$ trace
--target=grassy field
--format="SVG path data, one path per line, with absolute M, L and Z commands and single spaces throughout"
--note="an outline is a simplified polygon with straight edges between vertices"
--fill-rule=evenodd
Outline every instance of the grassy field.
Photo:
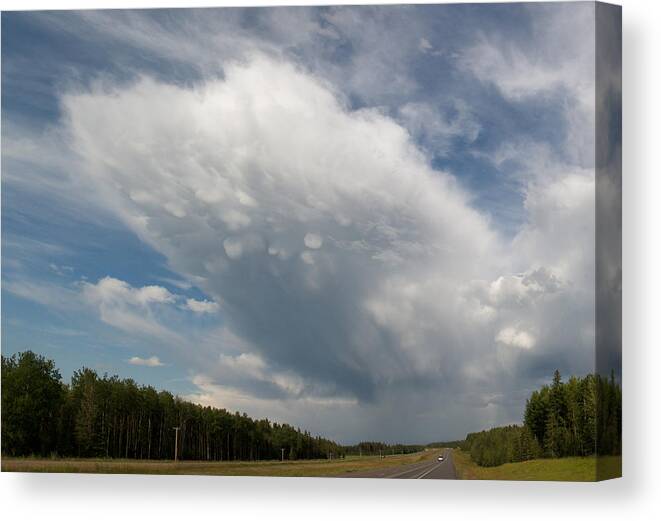
M 2 458 L 1 465 L 2 472 L 92 473 L 127 474 L 167 474 L 192 475 L 261 476 L 314 477 L 334 476 L 420 462 L 435 457 L 438 451 L 428 451 L 413 454 L 389 456 L 384 458 L 375 457 L 347 457 L 347 459 L 294 461 L 242 462 L 160 461 L 97 459 L 68 459 Z
M 481 467 L 472 461 L 469 454 L 456 448 L 453 452 L 453 459 L 457 473 L 457 477 L 461 479 L 490 480 L 520 480 L 543 481 L 595 481 L 597 474 L 597 457 L 573 457 L 554 459 L 540 459 L 517 463 L 509 463 L 495 467 Z M 599 458 L 599 472 L 601 480 L 621 476 L 621 456 L 608 456 Z

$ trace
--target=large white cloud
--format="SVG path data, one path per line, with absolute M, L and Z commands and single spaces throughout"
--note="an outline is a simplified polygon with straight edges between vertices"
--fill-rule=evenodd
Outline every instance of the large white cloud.
M 431 170 L 405 130 L 375 110 L 349 112 L 322 83 L 284 63 L 257 56 L 247 64 L 227 66 L 226 78 L 193 90 L 160 84 L 146 79 L 127 89 L 67 96 L 64 101 L 73 146 L 85 163 L 84 171 L 95 179 L 126 223 L 165 256 L 176 271 L 190 278 L 222 304 L 232 326 L 254 340 L 266 356 L 287 365 L 318 365 L 318 378 L 333 380 L 346 371 L 367 374 L 360 386 L 371 386 L 381 375 L 372 367 L 389 367 L 395 379 L 402 355 L 398 339 L 379 338 L 382 317 L 373 304 L 390 296 L 423 307 L 431 322 L 453 321 L 429 288 L 451 288 L 472 277 L 481 276 L 498 243 L 483 217 L 469 207 L 467 198 L 449 175 Z M 408 363 L 424 366 L 417 356 L 404 356 L 404 369 Z M 419 294 L 409 292 L 414 284 Z
M 377 403 L 374 414 L 387 414 L 383 402 L 415 404 L 418 396 L 434 394 L 437 414 L 452 401 L 463 404 L 465 415 L 512 420 L 508 412 L 493 412 L 505 389 L 521 384 L 514 376 L 543 374 L 571 346 L 585 354 L 574 358 L 574 366 L 586 370 L 584 360 L 589 354 L 589 312 L 567 317 L 575 308 L 589 308 L 590 245 L 581 241 L 590 236 L 593 183 L 588 171 L 576 170 L 544 174 L 528 184 L 524 203 L 530 219 L 511 243 L 498 236 L 451 175 L 433 170 L 412 141 L 408 131 L 376 109 L 350 111 L 324 82 L 286 62 L 258 55 L 226 66 L 224 78 L 188 88 L 160 83 L 146 77 L 124 88 L 108 86 L 66 96 L 62 99 L 70 145 L 80 159 L 80 173 L 93 184 L 106 206 L 167 259 L 171 268 L 218 302 L 227 333 L 241 339 L 242 347 L 229 356 L 226 343 L 208 341 L 194 358 L 205 402 L 216 396 L 254 397 L 256 404 L 272 400 L 312 400 L 355 409 L 355 403 Z M 107 292 L 101 283 L 87 289 L 89 298 L 100 306 L 105 321 L 122 327 L 128 298 L 133 306 L 168 298 L 167 294 L 117 287 Z

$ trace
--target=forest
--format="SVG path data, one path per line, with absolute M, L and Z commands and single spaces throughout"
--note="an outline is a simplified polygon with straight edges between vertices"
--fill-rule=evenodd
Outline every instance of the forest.
M 170 394 L 117 376 L 100 375 L 87 367 L 76 371 L 67 385 L 53 362 L 30 350 L 7 357 L 2 356 L 2 452 L 10 456 L 37 456 L 157 459 L 175 459 L 175 441 L 178 459 L 218 461 L 341 458 L 347 456 L 383 456 L 416 452 L 428 447 L 457 446 L 470 453 L 472 459 L 481 466 L 493 466 L 543 457 L 621 454 L 621 391 L 613 376 L 588 375 L 582 378 L 572 377 L 564 383 L 556 370 L 553 382 L 532 393 L 526 403 L 523 425 L 512 425 L 469 434 L 464 441 L 418 445 L 388 444 L 376 441 L 364 441 L 355 445 L 345 446 L 286 424 L 263 419 L 255 420 L 244 414 L 192 403 Z
M 590 374 L 582 378 L 571 377 L 563 384 L 560 373 L 556 370 L 551 384 L 533 392 L 527 401 L 523 417 L 523 425 L 512 425 L 469 434 L 461 445 L 462 450 L 469 452 L 473 461 L 482 466 L 496 466 L 510 462 L 516 462 L 543 457 L 554 458 L 569 456 L 610 455 L 621 454 L 622 413 L 621 388 L 616 382 L 613 373 L 609 378 L 596 374 Z
M 130 379 L 121 379 L 117 376 L 99 375 L 88 367 L 75 371 L 69 384 L 65 384 L 54 362 L 30 351 L 7 357 L 2 356 L 2 452 L 11 456 L 40 456 L 156 459 L 174 459 L 176 440 L 178 459 L 218 461 L 339 458 L 349 455 L 383 455 L 415 452 L 423 448 L 418 445 L 390 445 L 379 442 L 364 442 L 346 447 L 286 424 L 273 423 L 267 419 L 254 420 L 244 414 L 195 404 L 149 386 L 142 386 Z
M 177 454 L 179 459 L 224 461 L 231 460 L 313 459 L 344 456 L 345 449 L 336 443 L 285 424 L 274 423 L 267 419 L 253 420 L 245 414 L 194 404 L 149 386 L 137 385 L 134 380 L 105 375 L 101 376 L 91 369 L 84 368 L 74 372 L 69 385 L 62 383 L 61 375 L 52 361 L 29 351 L 2 358 L 2 449 L 4 454 L 15 456 L 39 455 L 44 456 L 161 459 L 173 459 L 175 455 L 175 427 L 179 428 Z

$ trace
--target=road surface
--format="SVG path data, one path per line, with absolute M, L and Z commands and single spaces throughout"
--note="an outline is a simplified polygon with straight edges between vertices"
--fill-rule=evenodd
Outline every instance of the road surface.
M 439 454 L 435 454 L 432 459 L 419 463 L 379 469 L 371 471 L 343 475 L 342 477 L 369 478 L 402 479 L 456 479 L 455 467 L 453 462 L 451 449 L 446 449 L 442 452 L 444 460 L 439 462 L 437 458 Z

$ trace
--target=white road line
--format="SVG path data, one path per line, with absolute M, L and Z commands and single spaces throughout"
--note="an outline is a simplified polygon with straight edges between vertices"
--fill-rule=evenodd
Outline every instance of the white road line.
M 416 477 L 416 479 L 421 479 L 425 477 L 425 476 L 429 474 L 433 471 L 437 469 L 442 463 L 435 465 L 430 469 L 425 472 L 419 476 Z
M 388 478 L 396 478 L 403 475 L 411 473 L 413 473 L 420 470 L 421 469 L 413 468 L 409 468 L 408 470 L 392 475 L 388 476 Z M 425 469 L 427 468 L 425 465 Z
M 393 475 L 388 476 L 389 479 L 396 478 L 402 476 L 406 474 L 412 473 L 420 469 L 412 468 L 414 469 L 409 469 L 403 472 L 398 473 Z
M 419 476 L 416 477 L 416 479 L 421 479 L 423 478 L 442 465 L 447 461 L 447 459 L 448 451 L 447 451 L 443 453 L 443 455 L 444 459 L 439 463 Z

